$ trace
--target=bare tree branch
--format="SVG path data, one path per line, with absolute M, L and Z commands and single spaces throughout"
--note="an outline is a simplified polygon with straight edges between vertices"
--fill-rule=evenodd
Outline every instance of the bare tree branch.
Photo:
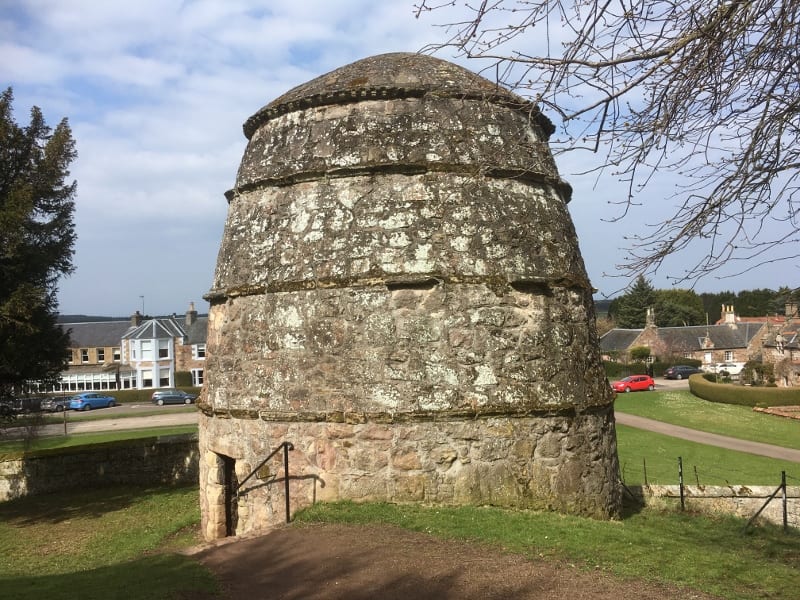
M 672 254 L 701 246 L 703 250 L 675 280 L 681 282 L 707 276 L 728 262 L 752 260 L 755 265 L 798 259 L 796 250 L 783 248 L 800 240 L 800 196 L 798 192 L 800 155 L 800 0 L 483 0 L 476 5 L 422 0 L 415 6 L 417 16 L 459 14 L 443 27 L 448 39 L 424 50 L 431 52 L 448 48 L 465 57 L 479 59 L 498 75 L 499 82 L 562 118 L 564 139 L 552 142 L 557 152 L 588 148 L 602 154 L 594 168 L 599 177 L 612 175 L 628 184 L 628 195 L 620 201 L 621 219 L 645 189 L 650 203 L 659 199 L 651 191 L 656 174 L 674 173 L 682 183 L 662 200 L 677 203 L 675 213 L 663 223 L 653 223 L 644 234 L 629 239 L 631 254 L 620 267 L 627 276 L 652 273 Z

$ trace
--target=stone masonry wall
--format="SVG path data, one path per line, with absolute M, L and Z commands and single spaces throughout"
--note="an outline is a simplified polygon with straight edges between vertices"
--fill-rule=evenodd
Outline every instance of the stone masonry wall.
M 295 446 L 289 457 L 291 513 L 317 501 L 346 499 L 459 505 L 464 504 L 549 509 L 607 517 L 595 498 L 615 497 L 616 475 L 611 466 L 602 472 L 597 464 L 614 465 L 607 457 L 615 453 L 612 420 L 607 410 L 575 417 L 445 419 L 400 423 L 367 422 L 362 415 L 343 415 L 343 422 L 276 422 L 253 418 L 209 418 L 201 415 L 201 487 L 208 491 L 201 495 L 204 534 L 210 539 L 225 536 L 224 493 L 218 454 L 236 459 L 236 481 L 242 480 L 283 441 L 289 441 Z M 270 479 L 251 478 L 239 492 L 237 534 L 245 534 L 284 522 L 284 498 L 282 457 L 280 453 L 269 464 Z
M 197 483 L 199 455 L 196 435 L 178 435 L 108 443 L 37 452 L 29 456 L 0 458 L 0 501 L 82 487 L 88 488 L 119 484 L 134 485 L 188 485 Z

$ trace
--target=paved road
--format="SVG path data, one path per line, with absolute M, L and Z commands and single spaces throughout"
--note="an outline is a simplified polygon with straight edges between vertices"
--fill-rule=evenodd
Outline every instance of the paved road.
M 762 443 L 743 440 L 691 429 L 617 411 L 615 413 L 617 423 L 690 441 L 763 456 L 800 463 L 800 451 Z M 197 413 L 194 409 L 186 411 L 139 417 L 113 418 L 82 421 L 74 419 L 67 422 L 67 434 L 135 429 L 164 426 L 192 425 L 197 423 Z M 64 435 L 64 426 L 61 424 L 45 426 L 39 435 Z
M 160 415 L 154 415 L 138 417 L 114 418 L 115 417 L 89 420 L 78 420 L 76 415 L 68 415 L 68 420 L 66 428 L 67 434 L 88 433 L 94 433 L 106 431 L 125 430 L 159 427 L 167 427 L 196 424 L 198 420 L 196 411 L 192 410 L 178 412 L 171 412 Z M 64 425 L 60 424 L 46 425 L 39 430 L 38 435 L 43 436 L 57 436 L 64 435 Z M 7 431 L 7 438 L 19 437 L 12 428 Z M 115 410 L 113 409 L 98 409 L 102 410 Z
M 691 429 L 637 416 L 615 411 L 616 420 L 618 424 L 625 425 L 695 442 L 768 457 L 800 463 L 800 451 L 772 445 L 733 438 Z

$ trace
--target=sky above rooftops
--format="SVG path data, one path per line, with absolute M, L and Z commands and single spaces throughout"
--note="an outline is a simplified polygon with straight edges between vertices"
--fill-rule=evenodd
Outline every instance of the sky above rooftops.
M 208 309 L 202 296 L 209 290 L 227 209 L 223 193 L 232 187 L 246 142 L 241 125 L 254 112 L 292 87 L 358 59 L 385 52 L 414 51 L 447 38 L 435 14 L 416 20 L 413 0 L 322 0 L 286 1 L 144 0 L 126 3 L 79 0 L 0 0 L 0 85 L 14 87 L 16 122 L 27 125 L 31 105 L 39 106 L 50 126 L 68 116 L 79 154 L 70 175 L 77 180 L 75 273 L 59 284 L 60 311 L 67 314 L 128 315 L 138 310 L 148 314 L 183 313 L 192 300 L 201 313 Z M 670 207 L 659 201 L 657 188 L 645 207 L 636 207 L 619 223 L 604 222 L 619 211 L 608 204 L 625 192 L 615 181 L 581 175 L 592 155 L 557 160 L 562 175 L 575 189 L 570 207 L 591 281 L 601 294 L 612 295 L 627 282 L 612 276 L 625 251 L 624 236 L 645 222 L 667 217 Z M 737 278 L 706 278 L 694 287 L 698 292 L 798 286 L 798 267 L 784 263 L 765 267 Z M 670 288 L 667 276 L 681 271 L 681 256 L 671 259 L 652 280 L 655 287 Z M 482 65 L 459 58 L 457 62 L 476 72 Z M 455 60 L 443 51 L 438 58 Z

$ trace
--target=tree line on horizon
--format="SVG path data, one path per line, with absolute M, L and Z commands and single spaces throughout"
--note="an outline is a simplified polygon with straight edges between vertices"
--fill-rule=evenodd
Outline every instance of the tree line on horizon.
M 689 289 L 656 289 L 644 276 L 640 276 L 626 293 L 608 302 L 606 316 L 599 319 L 602 323 L 600 329 L 606 331 L 612 328 L 636 329 L 645 327 L 647 309 L 652 308 L 654 312 L 655 324 L 660 327 L 674 327 L 713 324 L 721 319 L 723 305 L 733 305 L 736 316 L 743 317 L 761 317 L 777 315 L 784 315 L 786 302 L 800 302 L 800 288 L 794 289 L 784 286 L 774 290 L 766 288 L 747 290 L 737 292 L 729 291 L 699 293 Z

